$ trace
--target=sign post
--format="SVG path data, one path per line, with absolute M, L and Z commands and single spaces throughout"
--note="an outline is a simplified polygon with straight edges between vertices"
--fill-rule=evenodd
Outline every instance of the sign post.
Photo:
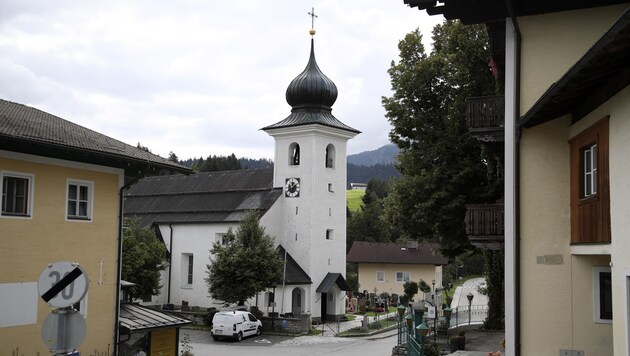
M 84 340 L 86 333 L 86 324 L 84 318 L 71 306 L 83 299 L 87 293 L 89 281 L 87 274 L 79 264 L 70 262 L 55 262 L 47 266 L 40 275 L 38 282 L 38 291 L 43 300 L 49 305 L 57 308 L 47 316 L 42 325 L 42 339 L 52 352 L 58 355 L 64 355 L 75 350 Z

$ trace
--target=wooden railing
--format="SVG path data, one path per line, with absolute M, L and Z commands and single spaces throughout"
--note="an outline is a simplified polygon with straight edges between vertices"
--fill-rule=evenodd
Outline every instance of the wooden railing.
M 467 205 L 467 211 L 465 219 L 466 231 L 470 241 L 473 245 L 482 246 L 488 246 L 493 249 L 498 248 L 504 241 L 504 204 L 474 204 L 472 205 Z
M 468 123 L 469 129 L 495 129 L 504 127 L 504 96 L 486 96 L 484 97 L 471 97 L 467 99 L 467 111 L 466 115 Z

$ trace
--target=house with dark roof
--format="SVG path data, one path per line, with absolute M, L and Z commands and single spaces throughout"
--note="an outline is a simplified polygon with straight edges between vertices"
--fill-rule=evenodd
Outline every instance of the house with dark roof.
M 104 353 L 118 345 L 119 297 L 123 191 L 130 183 L 146 174 L 168 170 L 189 174 L 188 168 L 32 107 L 0 99 L 0 180 L 2 184 L 2 203 L 0 215 L 0 229 L 3 239 L 0 257 L 2 264 L 0 273 L 0 355 L 10 355 L 17 352 L 30 355 L 50 353 L 45 343 L 39 341 L 43 322 L 53 309 L 39 295 L 37 286 L 40 278 L 55 278 L 54 274 L 41 274 L 49 264 L 60 261 L 78 262 L 88 276 L 87 293 L 76 305 L 86 324 L 86 334 L 82 349 Z M 75 292 L 73 282 L 60 292 L 63 298 L 72 299 Z
M 162 292 L 145 303 L 157 305 L 172 304 L 208 307 L 221 307 L 222 301 L 211 300 L 208 296 L 208 289 L 205 279 L 207 272 L 206 266 L 210 261 L 209 251 L 214 242 L 224 243 L 224 238 L 229 228 L 236 228 L 246 213 L 254 211 L 260 218 L 261 226 L 265 226 L 268 234 L 274 236 L 278 233 L 274 227 L 274 220 L 278 218 L 278 207 L 273 206 L 284 193 L 281 187 L 276 188 L 272 187 L 273 170 L 240 170 L 238 171 L 202 172 L 188 176 L 180 175 L 156 176 L 144 178 L 128 190 L 125 195 L 125 216 L 136 218 L 145 226 L 152 226 L 169 251 L 169 264 L 162 276 Z
M 152 177 L 141 180 L 128 191 L 125 200 L 125 215 L 138 217 L 144 225 L 155 227 L 169 251 L 170 266 L 162 278 L 163 290 L 161 294 L 147 303 L 156 304 L 194 305 L 203 307 L 220 306 L 225 302 L 211 299 L 204 279 L 207 274 L 207 264 L 211 262 L 210 249 L 214 242 L 223 243 L 223 238 L 230 227 L 236 228 L 246 212 L 255 211 L 260 215 L 260 223 L 274 240 L 279 253 L 285 262 L 286 274 L 282 284 L 261 293 L 247 302 L 251 306 L 256 306 L 265 313 L 308 314 L 315 320 L 334 320 L 345 314 L 346 292 L 350 289 L 345 280 L 346 206 L 346 152 L 347 141 L 357 135 L 359 131 L 344 124 L 332 114 L 332 107 L 337 97 L 337 88 L 333 81 L 324 75 L 316 63 L 313 38 L 309 59 L 305 69 L 288 85 L 285 98 L 292 108 L 289 117 L 261 129 L 275 139 L 274 170 L 254 170 L 200 173 L 184 177 Z
M 383 293 L 404 295 L 403 284 L 408 281 L 418 282 L 423 279 L 429 286 L 434 280 L 437 288 L 442 288 L 442 267 L 448 263 L 448 259 L 435 253 L 436 245 L 432 244 L 415 242 L 405 243 L 390 243 L 355 241 L 346 257 L 348 263 L 358 263 L 358 273 L 360 290 L 379 295 Z
M 494 63 L 499 63 L 499 78 L 504 79 L 505 94 L 500 97 L 501 106 L 478 103 L 479 112 L 498 116 L 490 108 L 504 107 L 504 121 L 480 120 L 476 130 L 489 132 L 504 131 L 505 147 L 505 174 L 504 217 L 485 213 L 486 222 L 494 222 L 492 228 L 479 230 L 491 232 L 500 224 L 500 233 L 485 234 L 491 245 L 503 244 L 505 251 L 505 315 L 506 355 L 630 355 L 630 238 L 630 192 L 628 188 L 630 137 L 630 2 L 621 0 L 538 1 L 486 0 L 473 1 L 447 0 L 439 1 L 403 0 L 410 6 L 470 24 L 487 24 Z

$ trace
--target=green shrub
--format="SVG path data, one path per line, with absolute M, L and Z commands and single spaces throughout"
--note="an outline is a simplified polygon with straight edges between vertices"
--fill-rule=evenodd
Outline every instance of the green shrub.
M 212 326 L 212 322 L 213 318 L 217 311 L 217 309 L 213 307 L 209 308 L 208 307 L 206 314 L 204 314 L 203 319 L 204 324 L 207 326 Z

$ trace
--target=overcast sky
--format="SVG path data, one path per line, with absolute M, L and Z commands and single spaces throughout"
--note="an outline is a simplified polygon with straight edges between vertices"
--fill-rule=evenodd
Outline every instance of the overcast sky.
M 314 0 L 230 1 L 206 0 L 167 1 L 145 0 L 17 0 L 0 2 L 0 98 L 34 107 L 133 145 L 140 143 L 165 158 L 172 150 L 181 159 L 234 153 L 238 157 L 273 158 L 273 139 L 259 128 L 281 121 L 291 113 L 285 98 L 286 87 L 307 65 L 310 46 L 311 6 L 315 6 L 315 54 L 319 67 L 338 87 L 339 95 L 332 112 L 338 119 L 363 132 L 348 143 L 348 154 L 375 149 L 387 143 L 390 127 L 381 104 L 381 96 L 390 94 L 390 81 L 387 71 L 392 60 L 398 60 L 397 42 L 418 26 L 428 49 L 432 27 L 443 19 L 408 7 L 400 0 Z

